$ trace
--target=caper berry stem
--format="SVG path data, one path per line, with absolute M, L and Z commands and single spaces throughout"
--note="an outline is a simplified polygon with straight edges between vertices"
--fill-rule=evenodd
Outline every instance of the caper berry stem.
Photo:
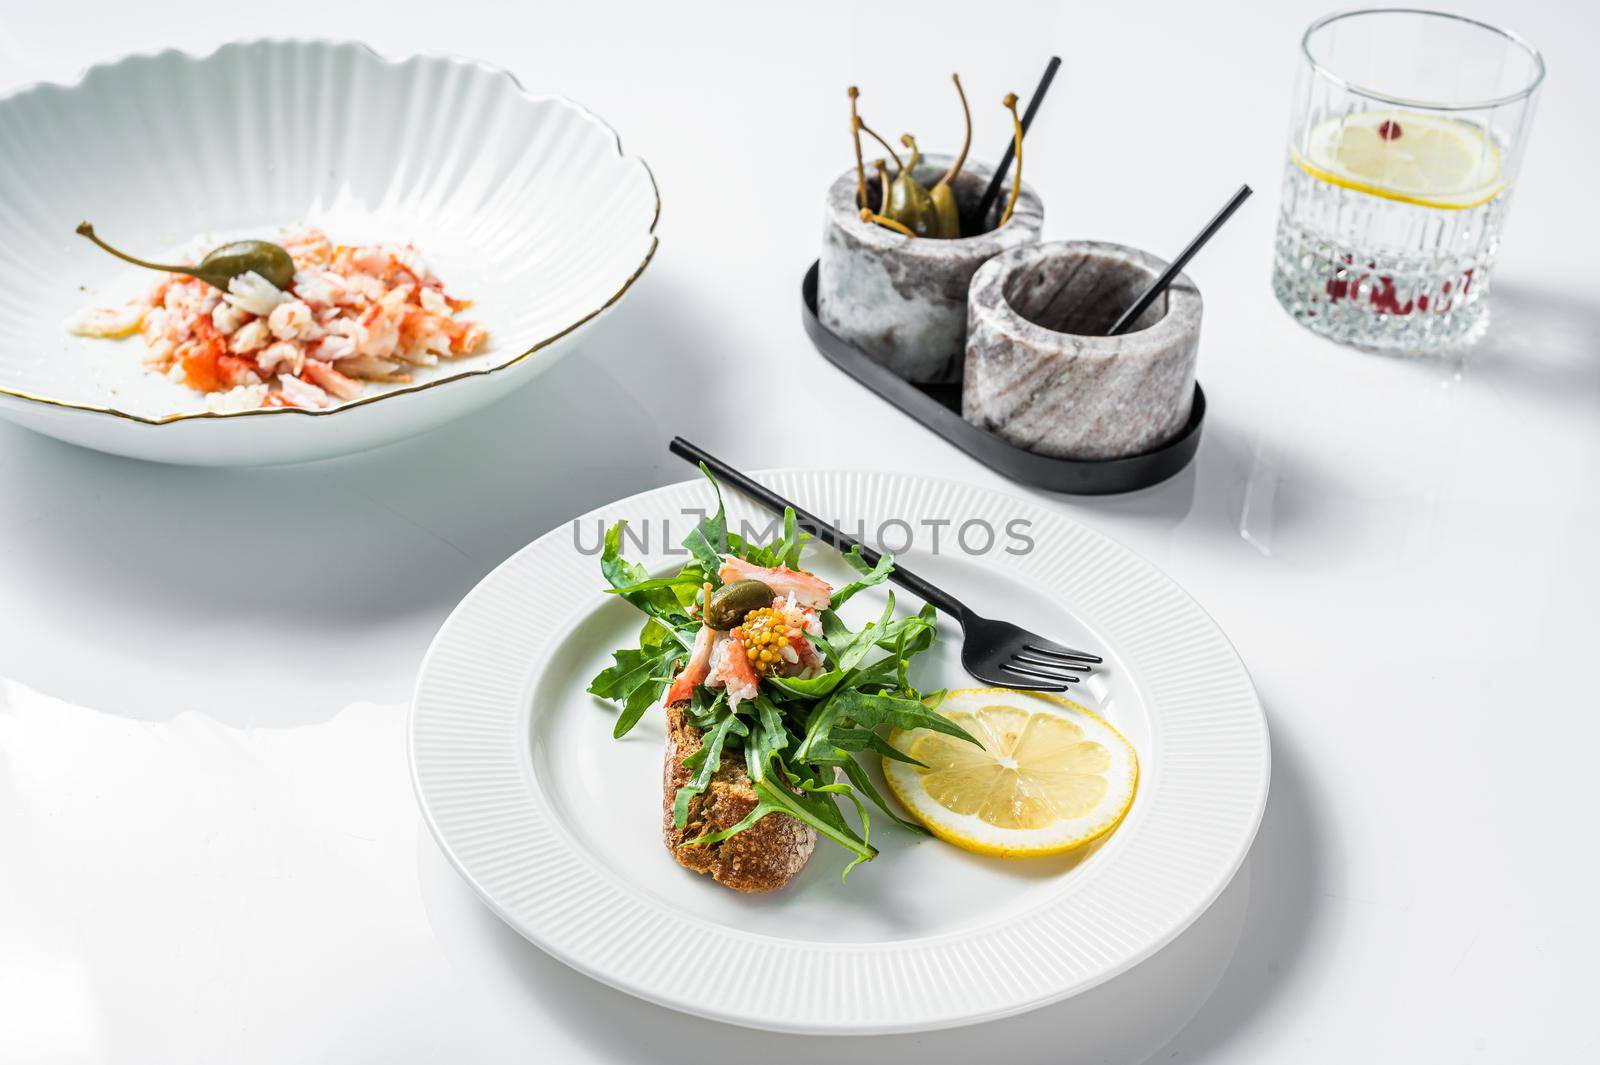
M 914 172 L 921 160 L 921 153 L 912 134 L 908 132 L 903 134 L 901 138 L 902 144 L 912 152 L 910 160 L 903 169 L 904 172 Z
M 916 233 L 905 225 L 891 218 L 873 212 L 864 206 L 859 214 L 863 221 L 885 227 L 909 237 L 916 238 Z
M 103 250 L 122 260 L 141 267 L 159 271 L 182 274 L 188 276 L 195 276 L 191 267 L 157 264 L 134 257 L 111 246 L 98 237 L 91 223 L 84 221 L 79 223 L 75 230 L 77 234 L 88 239 Z
M 1009 220 L 1019 197 L 1023 160 L 1023 127 L 1017 111 L 1018 98 L 1015 93 L 1008 93 L 1002 102 L 1009 111 L 1014 123 L 1014 145 L 1015 167 L 1013 174 L 1013 183 L 1006 207 L 997 227 L 1004 226 Z
M 866 133 L 880 144 L 894 160 L 898 171 L 903 171 L 904 168 L 900 158 L 891 145 L 867 125 L 858 116 L 855 121 L 861 131 Z
M 860 92 L 856 86 L 849 86 L 847 90 L 850 102 L 851 126 L 856 164 L 858 191 L 858 206 L 865 209 L 868 205 L 867 188 L 860 133 L 860 126 L 857 101 Z
M 959 78 L 959 74 L 953 72 L 952 79 L 959 97 L 963 112 L 965 127 L 964 139 L 960 152 L 949 169 L 939 181 L 939 185 L 948 185 L 961 171 L 970 147 L 972 132 L 972 125 L 969 105 Z
M 236 241 L 213 249 L 195 266 L 162 265 L 135 258 L 101 241 L 89 223 L 83 221 L 75 231 L 116 257 L 140 267 L 193 277 L 227 294 L 234 278 L 252 272 L 281 291 L 288 289 L 293 282 L 296 268 L 293 258 L 287 250 L 273 243 L 255 240 Z

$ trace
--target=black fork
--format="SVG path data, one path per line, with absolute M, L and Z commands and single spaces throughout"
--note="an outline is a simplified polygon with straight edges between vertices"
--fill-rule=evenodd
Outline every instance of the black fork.
M 1101 657 L 1062 645 L 1009 622 L 981 617 L 957 599 L 896 563 L 889 579 L 957 620 L 963 629 L 962 665 L 975 679 L 996 686 L 1039 691 L 1063 691 L 1102 661 Z M 720 481 L 733 486 L 779 515 L 787 507 L 793 510 L 800 528 L 844 553 L 855 546 L 864 560 L 875 565 L 881 554 L 682 438 L 676 436 L 670 444 L 671 452 L 693 463 L 703 463 Z

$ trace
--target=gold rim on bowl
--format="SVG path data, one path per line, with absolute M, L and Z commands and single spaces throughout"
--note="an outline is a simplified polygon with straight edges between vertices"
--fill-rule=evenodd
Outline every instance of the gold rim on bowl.
M 509 81 L 518 94 L 531 101 L 555 101 L 570 107 L 611 135 L 619 159 L 638 163 L 649 183 L 656 206 L 647 232 L 652 239 L 642 259 L 617 290 L 601 304 L 550 335 L 538 339 L 518 355 L 489 367 L 464 371 L 430 381 L 355 399 L 322 410 L 294 407 L 258 408 L 236 411 L 192 411 L 149 417 L 102 405 L 58 399 L 0 385 L 0 395 L 47 406 L 109 416 L 148 425 L 164 425 L 191 420 L 237 418 L 268 415 L 330 416 L 386 400 L 407 396 L 465 380 L 493 375 L 518 365 L 538 351 L 573 333 L 620 301 L 652 262 L 660 241 L 656 234 L 661 211 L 660 190 L 649 164 L 640 157 L 625 153 L 618 132 L 591 110 L 560 94 L 530 94 L 511 71 L 487 62 L 448 53 L 416 52 L 400 60 L 388 58 L 364 42 L 313 38 L 264 38 L 228 42 L 202 55 L 170 47 L 159 51 L 130 53 L 113 62 L 96 64 L 85 69 L 74 83 L 36 82 L 0 95 L 0 104 L 44 88 L 71 89 L 79 85 L 95 70 L 111 68 L 132 60 L 175 55 L 192 62 L 205 61 L 227 48 L 264 44 L 306 44 L 337 48 L 354 47 L 391 66 L 415 59 L 442 59 L 450 63 L 471 65 Z

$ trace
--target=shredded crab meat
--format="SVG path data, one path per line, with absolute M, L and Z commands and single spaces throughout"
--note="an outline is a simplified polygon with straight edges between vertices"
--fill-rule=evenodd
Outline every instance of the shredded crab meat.
M 332 401 L 330 396 L 320 388 L 302 380 L 291 374 L 279 374 L 278 381 L 284 398 L 294 406 L 310 409 L 320 409 L 331 405 Z
M 725 632 L 717 632 L 710 656 L 710 676 L 706 683 L 711 687 L 726 688 L 729 706 L 736 709 L 740 703 L 754 698 L 758 691 L 759 679 L 751 667 L 744 645 L 737 637 Z
M 731 707 L 755 697 L 759 689 L 760 676 L 751 664 L 751 652 L 740 638 L 741 627 L 730 631 L 714 630 L 702 623 L 688 659 L 668 690 L 663 704 L 670 706 L 689 698 L 696 686 L 703 684 L 710 689 L 725 689 Z M 771 608 L 782 621 L 788 644 L 777 649 L 781 664 L 768 671 L 788 678 L 807 678 L 820 674 L 825 662 L 808 637 L 820 635 L 822 631 L 820 618 L 815 610 L 803 604 L 794 592 L 774 600 Z M 785 570 L 787 574 L 820 582 L 817 578 L 803 571 Z
M 830 585 L 810 573 L 781 566 L 772 568 L 757 566 L 733 555 L 725 555 L 719 574 L 724 583 L 742 579 L 754 579 L 762 581 L 776 593 L 806 608 L 823 609 L 828 606 L 832 590 Z
M 86 308 L 72 315 L 67 322 L 68 331 L 81 336 L 100 338 L 119 338 L 129 336 L 139 331 L 147 310 L 144 306 L 131 305 L 118 308 Z
M 266 400 L 269 390 L 264 383 L 240 385 L 228 390 L 209 393 L 206 398 L 207 410 L 217 413 L 223 413 L 260 408 Z
M 206 395 L 207 410 L 222 412 L 269 407 L 321 409 L 361 396 L 365 382 L 405 383 L 412 369 L 477 353 L 488 347 L 488 333 L 481 324 L 456 318 L 471 302 L 450 295 L 414 246 L 384 243 L 360 246 L 335 245 L 320 228 L 306 227 L 279 238 L 297 268 L 289 289 L 281 290 L 253 271 L 231 278 L 226 294 L 199 280 L 182 275 L 163 274 L 140 297 L 120 308 L 86 308 L 66 320 L 65 329 L 77 335 L 102 339 L 141 335 L 146 349 L 145 366 Z M 178 260 L 196 262 L 206 251 L 198 242 Z
M 276 338 L 286 341 L 308 339 L 313 339 L 321 335 L 309 306 L 299 299 L 291 299 L 277 305 L 271 311 L 268 317 L 268 327 Z

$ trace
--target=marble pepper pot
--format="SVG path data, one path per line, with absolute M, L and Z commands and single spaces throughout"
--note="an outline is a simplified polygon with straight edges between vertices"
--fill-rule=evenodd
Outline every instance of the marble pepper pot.
M 947 240 L 909 237 L 859 218 L 856 169 L 846 171 L 830 186 L 818 280 L 818 316 L 828 329 L 898 375 L 919 384 L 960 382 L 966 341 L 969 284 L 982 263 L 1009 249 L 1038 242 L 1043 222 L 1043 204 L 1025 181 L 1012 216 L 1003 228 L 992 228 L 1004 209 L 1011 186 L 1004 185 L 988 217 L 980 224 L 975 211 L 994 169 L 969 161 L 953 183 L 963 230 L 976 235 Z M 950 167 L 951 156 L 930 155 L 913 171 L 918 180 L 930 187 Z M 869 206 L 880 207 L 880 187 L 869 168 Z
M 1127 457 L 1157 448 L 1182 430 L 1191 414 L 1202 309 L 1201 295 L 1187 275 L 1179 276 L 1123 336 L 1105 336 L 1115 319 L 1167 267 L 1165 262 L 1143 251 L 1109 243 L 1068 241 L 1018 248 L 988 261 L 974 277 L 969 294 L 969 326 L 962 395 L 963 419 L 1025 449 L 1054 457 L 1087 460 Z

